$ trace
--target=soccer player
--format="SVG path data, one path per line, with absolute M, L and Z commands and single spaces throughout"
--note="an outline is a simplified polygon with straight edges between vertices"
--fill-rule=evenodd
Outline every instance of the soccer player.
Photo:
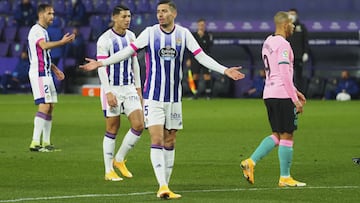
M 205 82 L 205 89 L 206 99 L 210 99 L 212 95 L 212 89 L 211 74 L 211 70 L 203 66 L 198 62 L 195 60 L 188 59 L 187 64 L 187 66 L 191 67 L 191 70 L 193 75 L 193 79 L 195 83 L 195 87 L 198 88 L 199 83 L 200 73 L 204 74 L 203 75 L 203 78 Z M 206 54 L 210 54 L 211 47 L 213 44 L 213 39 L 212 34 L 206 31 L 206 23 L 205 19 L 199 19 L 197 22 L 197 31 L 193 33 L 193 35 L 196 40 L 199 44 L 202 49 Z M 197 96 L 197 90 L 194 94 L 194 97 L 196 100 Z
M 74 34 L 66 33 L 60 41 L 50 41 L 46 28 L 53 22 L 54 16 L 54 10 L 52 6 L 47 4 L 40 4 L 37 9 L 38 13 L 38 20 L 37 24 L 33 25 L 28 34 L 29 56 L 30 62 L 29 77 L 35 103 L 38 107 L 38 110 L 35 116 L 34 123 L 33 137 L 30 146 L 30 151 L 39 152 L 46 152 L 56 150 L 50 141 L 50 137 L 52 124 L 52 114 L 54 107 L 54 103 L 57 103 L 57 95 L 55 86 L 53 81 L 52 72 L 54 73 L 58 80 L 63 80 L 65 77 L 62 71 L 57 68 L 58 67 L 51 62 L 50 49 L 61 46 L 74 40 Z M 42 133 L 42 143 L 39 141 Z
M 294 57 L 292 49 L 286 38 L 290 36 L 293 32 L 294 27 L 288 13 L 280 11 L 274 16 L 274 20 L 276 28 L 275 33 L 267 37 L 263 44 L 262 51 L 262 57 L 264 62 L 266 75 L 265 85 L 263 97 L 268 113 L 268 117 L 272 130 L 272 134 L 264 139 L 253 153 L 251 157 L 241 162 L 241 166 L 244 176 L 250 184 L 254 184 L 254 168 L 258 161 L 269 153 L 275 147 L 279 145 L 278 154 L 280 165 L 280 174 L 279 187 L 290 186 L 305 186 L 305 183 L 294 180 L 290 175 L 290 170 L 293 154 L 293 140 L 294 132 L 297 128 L 298 113 L 302 113 L 306 99 L 303 94 L 296 89 L 293 83 L 293 63 Z
M 171 174 L 173 169 L 175 156 L 175 143 L 177 130 L 183 129 L 182 114 L 182 103 L 181 105 L 182 91 L 181 81 L 183 75 L 182 70 L 185 48 L 189 50 L 201 64 L 213 70 L 226 75 L 234 80 L 238 80 L 246 77 L 239 71 L 240 67 L 234 67 L 228 68 L 219 64 L 213 59 L 204 53 L 189 30 L 179 25 L 175 25 L 174 21 L 177 15 L 176 5 L 171 0 L 162 0 L 157 5 L 157 17 L 159 24 L 148 27 L 127 47 L 121 50 L 105 60 L 99 61 L 87 59 L 90 62 L 79 67 L 85 70 L 93 70 L 99 67 L 117 63 L 126 59 L 135 53 L 139 49 L 145 48 L 146 52 L 146 79 L 143 91 L 144 103 L 143 107 L 145 124 L 149 131 L 151 138 L 151 142 L 150 157 L 154 172 L 159 185 L 159 189 L 157 193 L 157 197 L 162 198 L 177 199 L 182 195 L 173 193 L 168 187 Z
M 130 149 L 132 149 L 139 139 L 144 127 L 144 122 L 141 103 L 142 99 L 140 76 L 140 71 L 137 57 L 134 53 L 133 56 L 123 61 L 107 66 L 103 66 L 98 69 L 98 73 L 101 83 L 101 102 L 106 122 L 106 131 L 103 140 L 103 152 L 105 168 L 105 180 L 116 181 L 122 180 L 113 169 L 114 166 L 119 169 L 122 175 L 128 178 L 133 177 L 132 173 L 128 171 L 124 159 Z M 112 15 L 113 27 L 102 34 L 97 42 L 97 59 L 100 61 L 105 59 L 124 48 L 136 39 L 135 34 L 128 29 L 130 24 L 131 16 L 130 10 L 126 6 L 119 5 L 113 8 Z M 120 126 L 120 113 L 125 113 L 131 123 L 131 127 L 127 132 L 119 149 L 114 159 L 115 140 Z

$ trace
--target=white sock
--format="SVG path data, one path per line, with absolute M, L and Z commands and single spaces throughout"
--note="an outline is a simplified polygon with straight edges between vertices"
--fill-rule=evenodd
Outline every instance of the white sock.
M 155 145 L 151 145 L 150 155 L 151 161 L 156 178 L 158 182 L 159 186 L 167 185 L 165 177 L 165 162 L 164 158 L 163 147 L 161 146 Z
M 131 128 L 127 133 L 124 138 L 120 147 L 115 157 L 116 161 L 119 162 L 124 161 L 125 158 L 127 154 L 135 145 L 138 141 L 140 137 L 141 132 L 135 131 L 135 130 Z
M 46 114 L 39 112 L 37 112 L 35 117 L 34 120 L 33 139 L 32 137 L 32 141 L 35 142 L 36 142 L 40 144 L 40 140 L 41 134 L 43 130 L 45 123 L 45 118 Z
M 103 139 L 103 152 L 105 169 L 105 173 L 109 173 L 112 169 L 113 171 L 113 160 L 115 145 L 115 140 L 116 136 L 117 135 L 106 132 L 106 133 Z
M 166 167 L 165 168 L 165 177 L 168 184 L 170 184 L 169 183 L 173 168 L 175 156 L 175 149 L 173 148 L 168 149 L 164 148 L 164 155 Z
M 51 144 L 50 139 L 51 130 L 52 126 L 52 120 L 46 120 L 44 124 L 43 133 L 42 142 L 43 140 L 43 146 L 44 144 L 48 145 Z

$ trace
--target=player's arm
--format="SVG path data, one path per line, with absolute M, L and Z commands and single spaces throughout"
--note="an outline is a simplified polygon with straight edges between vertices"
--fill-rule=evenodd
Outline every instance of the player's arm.
M 111 107 L 116 107 L 117 105 L 117 100 L 114 94 L 112 93 L 108 75 L 107 72 L 107 68 L 106 66 L 102 66 L 98 68 L 98 74 L 102 88 L 106 96 L 107 102 Z M 100 62 L 108 58 L 109 48 L 108 41 L 104 35 L 103 35 L 98 39 L 97 44 L 97 60 Z
M 204 52 L 200 47 L 199 45 L 193 36 L 190 32 L 191 31 L 187 31 L 186 34 L 186 45 L 189 50 L 193 53 L 194 57 L 199 63 L 208 68 L 224 75 L 226 75 L 234 80 L 238 80 L 244 78 L 245 76 L 244 74 L 238 71 L 242 67 L 234 67 L 228 68 L 222 65 L 217 62 L 212 58 L 205 53 Z
M 98 67 L 105 66 L 113 64 L 118 63 L 128 58 L 132 55 L 139 49 L 143 48 L 144 47 L 148 44 L 148 34 L 147 29 L 141 33 L 137 39 L 128 46 L 112 55 L 108 58 L 102 61 L 97 61 L 93 59 L 87 58 L 84 59 L 89 62 L 88 63 L 83 65 L 78 66 L 84 70 L 89 71 L 97 69 Z
M 52 62 L 51 67 L 51 69 L 54 73 L 57 79 L 59 80 L 63 80 L 65 77 L 64 73 L 54 64 Z
M 50 41 L 46 42 L 45 39 L 41 39 L 38 43 L 40 47 L 44 50 L 46 49 L 50 49 L 64 45 L 71 42 L 75 39 L 75 34 L 72 34 L 66 33 L 61 40 L 55 41 Z
M 290 69 L 289 48 L 287 47 L 279 50 L 278 61 L 279 70 L 285 90 L 292 101 L 296 107 L 298 113 L 300 113 L 304 110 L 302 108 L 303 106 L 298 97 L 297 91 L 298 93 L 298 91 L 294 85 L 292 80 L 292 76 L 290 73 Z

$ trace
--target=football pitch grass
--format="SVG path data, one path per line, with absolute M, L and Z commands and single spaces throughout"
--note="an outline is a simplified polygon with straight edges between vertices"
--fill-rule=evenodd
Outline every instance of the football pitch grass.
M 279 167 L 276 148 L 266 157 L 257 164 L 255 172 L 255 184 L 251 185 L 246 182 L 239 167 L 240 161 L 248 157 L 264 137 L 270 134 L 270 129 L 262 100 L 239 99 L 183 100 L 183 119 L 184 129 L 178 132 L 175 165 L 170 184 L 170 188 L 183 196 L 178 202 L 307 202 L 360 202 L 360 166 L 354 164 L 350 158 L 360 156 L 360 101 L 341 102 L 331 101 L 308 101 L 299 120 L 299 129 L 295 132 L 294 155 L 291 174 L 294 178 L 307 183 L 307 187 L 289 188 L 281 188 L 277 187 L 279 176 Z M 52 142 L 63 151 L 50 153 L 31 153 L 28 148 L 31 141 L 33 126 L 33 120 L 37 107 L 33 104 L 32 95 L 0 95 L 0 202 L 153 202 L 162 201 L 155 197 L 158 187 L 149 158 L 150 137 L 145 129 L 141 139 L 127 157 L 127 167 L 134 174 L 134 178 L 116 182 L 108 182 L 104 180 L 104 172 L 102 146 L 105 124 L 100 105 L 99 98 L 85 97 L 78 95 L 59 95 L 59 102 L 56 106 L 53 116 Z M 117 141 L 116 150 L 130 125 L 126 117 L 122 117 L 122 123 Z

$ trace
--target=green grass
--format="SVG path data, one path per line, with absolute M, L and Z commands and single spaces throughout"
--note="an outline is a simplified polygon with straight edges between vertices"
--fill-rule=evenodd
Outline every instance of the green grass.
M 273 150 L 268 156 L 257 164 L 255 176 L 255 185 L 249 185 L 243 178 L 239 166 L 240 161 L 249 156 L 263 138 L 271 132 L 262 100 L 228 99 L 215 99 L 209 100 L 183 100 L 184 129 L 177 134 L 176 159 L 170 187 L 184 196 L 178 202 L 338 202 L 358 202 L 360 195 L 360 167 L 352 163 L 351 158 L 360 156 L 360 115 L 360 101 L 343 102 L 329 101 L 309 101 L 299 121 L 299 129 L 295 134 L 294 159 L 291 173 L 294 177 L 307 183 L 308 187 L 283 189 L 278 188 L 279 169 L 277 157 L 277 150 Z M 0 95 L 0 202 L 70 202 L 155 202 L 159 201 L 155 196 L 158 186 L 150 163 L 149 150 L 150 141 L 148 132 L 144 131 L 142 138 L 128 157 L 128 167 L 136 177 L 119 182 L 107 182 L 103 180 L 104 170 L 102 154 L 102 142 L 105 126 L 100 105 L 99 98 L 84 97 L 75 95 L 59 95 L 59 102 L 56 106 L 53 117 L 52 142 L 63 150 L 55 153 L 32 153 L 27 150 L 32 136 L 33 118 L 37 108 L 33 103 L 32 95 Z M 126 118 L 122 116 L 122 124 L 117 143 L 117 147 L 129 125 Z

